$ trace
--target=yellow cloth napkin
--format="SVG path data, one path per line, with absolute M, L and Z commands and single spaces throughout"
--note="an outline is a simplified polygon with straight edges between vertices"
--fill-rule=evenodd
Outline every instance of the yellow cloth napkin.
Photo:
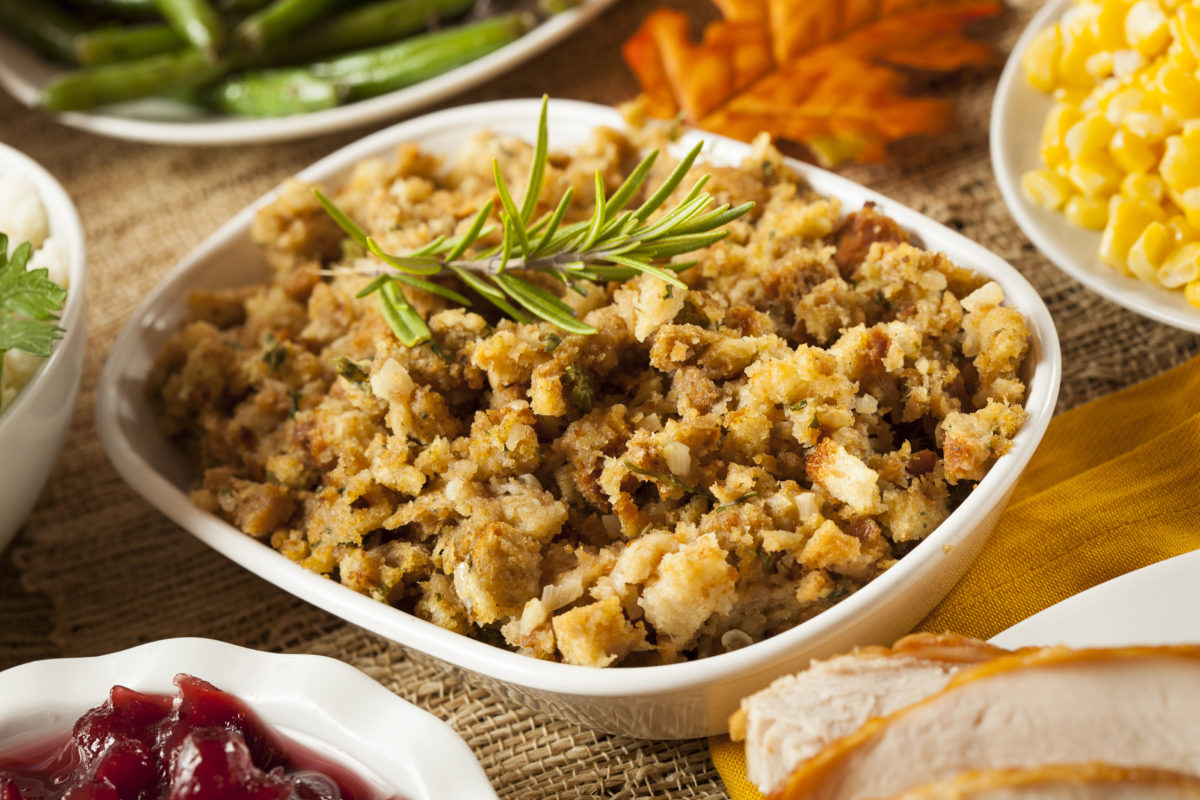
M 944 600 L 917 628 L 921 630 L 952 631 L 984 639 L 1051 605 L 1092 586 L 1163 559 L 1200 548 L 1200 356 L 1162 375 L 1055 417 L 1019 483 L 1013 497 L 977 561 Z M 761 800 L 761 796 L 746 777 L 743 747 L 722 736 L 709 739 L 712 758 L 733 800 Z

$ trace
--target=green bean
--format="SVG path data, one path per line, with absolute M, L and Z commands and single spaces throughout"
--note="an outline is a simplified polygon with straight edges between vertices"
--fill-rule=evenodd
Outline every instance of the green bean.
M 338 58 L 312 64 L 309 68 L 317 77 L 343 80 L 349 85 L 350 99 L 357 100 L 414 84 L 475 60 L 515 40 L 529 30 L 530 24 L 524 14 L 510 13 L 472 23 L 412 37 L 397 43 L 352 53 Z
M 90 66 L 141 59 L 152 55 L 182 50 L 188 45 L 181 35 L 168 25 L 151 23 L 137 26 L 105 26 L 82 32 L 75 37 L 73 46 L 76 59 L 80 65 Z
M 225 79 L 205 95 L 208 103 L 226 113 L 248 116 L 284 116 L 321 110 L 339 105 L 349 95 L 346 85 L 319 78 L 301 69 L 285 69 L 248 72 Z
M 72 17 L 57 7 L 42 0 L 0 0 L 0 21 L 6 31 L 10 31 L 19 39 L 27 42 L 44 54 L 66 63 L 74 63 L 73 41 L 76 34 L 82 30 L 82 26 Z
M 157 7 L 169 24 L 194 46 L 214 57 L 224 40 L 224 27 L 215 10 L 207 0 L 156 0 Z
M 327 107 L 335 97 L 337 102 L 361 99 L 416 83 L 478 58 L 514 40 L 529 29 L 525 16 L 514 13 L 415 37 L 388 46 L 364 50 L 309 65 L 246 72 L 223 79 L 210 91 L 211 103 L 227 112 L 252 116 L 298 113 Z
M 450 19 L 466 12 L 475 4 L 475 0 L 383 0 L 352 9 L 306 30 L 269 52 L 273 63 L 301 63 L 338 53 L 343 53 L 401 39 L 423 30 L 430 19 Z
M 285 39 L 292 33 L 319 18 L 336 7 L 346 5 L 348 0 L 277 0 L 243 21 L 234 29 L 234 35 L 239 44 L 253 51 L 261 51 Z
M 45 108 L 56 111 L 85 109 L 203 85 L 217 78 L 228 69 L 227 63 L 211 61 L 209 55 L 195 48 L 175 53 L 168 53 L 137 60 L 84 68 L 65 73 L 53 79 L 43 88 L 40 101 Z

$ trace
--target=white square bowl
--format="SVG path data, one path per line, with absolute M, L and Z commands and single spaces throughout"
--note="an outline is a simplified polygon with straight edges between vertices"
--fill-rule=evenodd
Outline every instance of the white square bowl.
M 518 702 L 610 733 L 645 738 L 693 738 L 721 732 L 740 699 L 783 674 L 805 667 L 811 658 L 831 655 L 861 644 L 890 642 L 917 623 L 956 583 L 984 543 L 1049 422 L 1057 396 L 1061 367 L 1058 340 L 1050 315 L 1036 292 L 1011 266 L 978 245 L 916 212 L 838 176 L 798 162 L 789 162 L 820 193 L 839 198 L 848 210 L 870 201 L 935 250 L 1001 284 L 1008 302 L 1026 315 L 1033 341 L 1026 363 L 1027 417 L 1011 448 L 941 526 L 890 570 L 834 607 L 792 629 L 739 650 L 691 662 L 650 667 L 597 669 L 537 660 L 457 634 L 365 596 L 309 571 L 191 503 L 186 492 L 194 477 L 182 454 L 160 434 L 144 382 L 166 339 L 184 323 L 186 295 L 193 289 L 231 287 L 265 280 L 266 267 L 248 232 L 255 213 L 273 194 L 243 210 L 184 259 L 141 304 L 113 346 L 99 384 L 96 416 L 102 441 L 109 458 L 134 489 L 197 538 L 253 572 L 313 604 L 402 645 L 452 665 Z M 460 107 L 399 124 L 342 149 L 300 173 L 299 180 L 337 185 L 362 158 L 389 155 L 398 143 L 413 142 L 447 157 L 480 127 L 533 140 L 541 102 L 534 100 L 511 100 Z M 548 112 L 552 148 L 582 143 L 597 126 L 623 127 L 622 119 L 614 109 L 580 102 L 552 101 Z M 693 131 L 682 138 L 681 148 L 704 137 L 711 161 L 736 163 L 750 151 L 746 144 Z

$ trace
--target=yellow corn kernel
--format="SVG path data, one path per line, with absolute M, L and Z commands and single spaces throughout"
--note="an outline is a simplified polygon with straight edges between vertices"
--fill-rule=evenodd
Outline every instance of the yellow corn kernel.
M 1101 102 L 1101 107 L 1106 118 L 1114 125 L 1120 125 L 1126 113 L 1140 110 L 1148 97 L 1145 92 L 1135 87 L 1124 87 L 1104 97 Z
M 1094 80 L 1103 80 L 1112 74 L 1113 68 L 1113 62 L 1112 53 L 1108 51 L 1100 51 L 1089 57 L 1085 63 L 1085 68 L 1089 76 Z
M 1155 88 L 1164 105 L 1169 106 L 1180 119 L 1189 119 L 1200 116 L 1200 82 L 1196 77 L 1194 68 L 1190 69 L 1172 64 L 1160 71 L 1155 81 Z
M 1129 48 L 1113 51 L 1113 75 L 1122 80 L 1129 80 L 1145 67 L 1147 62 L 1145 57 L 1136 49 Z
M 1175 289 L 1200 279 L 1200 243 L 1188 243 L 1177 247 L 1171 252 L 1157 271 L 1157 280 L 1164 288 Z
M 1057 64 L 1057 83 L 1064 87 L 1087 90 L 1091 88 L 1093 81 L 1086 68 L 1087 60 L 1100 49 L 1095 34 L 1087 27 L 1073 34 L 1062 36 L 1061 50 Z
M 1193 130 L 1186 134 L 1167 137 L 1164 144 L 1164 153 L 1159 165 L 1159 172 L 1168 187 L 1177 192 L 1182 192 L 1192 187 L 1200 186 L 1200 130 Z
M 1119 167 L 1129 173 L 1147 172 L 1157 165 L 1159 158 L 1158 153 L 1148 143 L 1125 130 L 1118 130 L 1112 137 L 1109 143 L 1109 150 L 1114 160 Z
M 1173 202 L 1184 214 L 1189 224 L 1194 228 L 1200 229 L 1200 187 L 1194 187 L 1183 191 L 1168 190 L 1168 194 Z
M 1121 195 L 1127 198 L 1149 204 L 1157 204 L 1162 201 L 1164 190 L 1163 182 L 1158 176 L 1134 172 L 1126 175 L 1121 181 L 1120 190 Z
M 1171 38 L 1167 17 L 1157 0 L 1140 0 L 1131 6 L 1125 20 L 1125 35 L 1127 42 L 1147 57 L 1155 56 L 1165 49 Z
M 1077 188 L 1080 193 L 1089 198 L 1105 198 L 1117 192 L 1124 174 L 1113 165 L 1097 159 L 1089 162 L 1075 163 L 1069 165 L 1066 176 Z
M 1044 29 L 1034 36 L 1024 54 L 1022 62 L 1028 81 L 1037 89 L 1044 92 L 1051 92 L 1058 83 L 1058 66 L 1061 55 L 1061 34 L 1058 25 Z
M 1157 217 L 1161 212 L 1142 203 L 1118 196 L 1111 198 L 1109 209 L 1109 217 L 1102 236 L 1099 253 L 1101 260 L 1115 270 L 1124 274 L 1129 273 L 1126 261 L 1130 249 L 1150 223 L 1158 221 Z
M 1043 127 L 1041 141 L 1041 154 L 1047 166 L 1055 167 L 1067 160 L 1068 154 L 1065 142 L 1065 136 L 1071 127 L 1083 119 L 1083 114 L 1076 107 L 1063 103 L 1058 103 L 1053 106 L 1046 119 Z
M 1128 0 L 1105 0 L 1101 5 L 1096 18 L 1096 32 L 1098 43 L 1104 49 L 1110 51 L 1121 49 L 1127 46 L 1128 42 L 1125 36 L 1125 20 L 1128 13 L 1129 4 Z
M 1027 172 L 1022 176 L 1021 185 L 1023 193 L 1029 201 L 1040 207 L 1052 210 L 1057 210 L 1063 207 L 1075 190 L 1072 184 L 1068 180 L 1049 169 L 1041 169 Z
M 1157 274 L 1159 269 L 1165 262 L 1174 247 L 1173 236 L 1161 222 L 1152 222 L 1144 230 L 1130 248 L 1126 258 L 1127 267 L 1134 276 L 1149 283 L 1157 285 L 1159 281 Z
M 1166 223 L 1168 230 L 1171 231 L 1174 241 L 1178 244 L 1182 244 L 1195 241 L 1200 241 L 1200 230 L 1190 224 L 1184 216 L 1176 214 L 1169 217 Z
M 1172 33 L 1175 39 L 1181 43 L 1191 54 L 1193 58 L 1200 59 L 1200 8 L 1193 6 L 1185 6 L 1180 8 L 1175 17 L 1171 20 Z
M 1115 133 L 1115 128 L 1103 115 L 1096 113 L 1086 116 L 1067 130 L 1064 140 L 1069 159 L 1074 162 L 1085 160 L 1107 149 Z
M 1162 141 L 1179 130 L 1179 122 L 1177 117 L 1173 112 L 1165 113 L 1167 109 L 1160 109 L 1157 113 L 1148 111 L 1131 111 L 1122 116 L 1121 127 L 1150 144 Z
M 1195 307 L 1200 308 L 1200 280 L 1194 280 L 1185 285 L 1184 290 L 1184 295 L 1186 300 Z
M 1109 203 L 1106 199 L 1094 198 L 1088 198 L 1081 195 L 1073 195 L 1065 202 L 1064 214 L 1072 223 L 1083 227 L 1095 230 L 1103 230 L 1107 224 Z

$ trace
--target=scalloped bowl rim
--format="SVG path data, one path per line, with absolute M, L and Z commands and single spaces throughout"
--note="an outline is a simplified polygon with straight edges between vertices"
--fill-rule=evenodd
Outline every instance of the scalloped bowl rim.
M 440 800 L 445 797 L 496 797 L 471 750 L 444 721 L 400 698 L 351 665 L 322 655 L 269 653 L 210 639 L 178 638 L 156 641 L 104 655 L 30 662 L 0 672 L 0 742 L 33 741 L 55 731 L 66 731 L 78 716 L 107 699 L 110 687 L 118 684 L 138 691 L 175 694 L 171 679 L 180 672 L 194 675 L 247 702 L 269 724 L 304 745 L 328 753 L 385 791 L 401 791 L 412 800 Z
M 868 604 L 885 602 L 894 589 L 971 532 L 1007 496 L 1043 435 L 1055 407 L 1061 370 L 1058 340 L 1051 316 L 1037 293 L 1016 270 L 979 245 L 912 210 L 840 176 L 799 162 L 789 162 L 818 192 L 875 202 L 885 213 L 926 239 L 931 238 L 959 264 L 965 259 L 955 253 L 970 254 L 970 265 L 1001 283 L 1008 301 L 1026 315 L 1032 335 L 1026 421 L 1013 445 L 944 524 L 884 574 L 827 611 L 791 629 L 741 649 L 688 662 L 659 666 L 599 669 L 545 661 L 507 651 L 445 629 L 357 593 L 310 572 L 191 504 L 186 494 L 128 448 L 119 426 L 120 381 L 139 337 L 155 326 L 156 311 L 222 242 L 245 232 L 256 210 L 276 195 L 278 188 L 238 213 L 172 270 L 138 308 L 112 349 L 97 391 L 97 422 L 107 455 L 133 488 L 191 533 L 240 564 L 274 562 L 269 574 L 258 575 L 356 624 L 442 660 L 498 680 L 534 689 L 596 698 L 651 695 L 709 686 L 733 678 L 767 671 L 790 652 L 846 623 Z M 503 130 L 506 124 L 532 133 L 540 100 L 499 101 L 448 109 L 396 125 L 341 149 L 297 174 L 300 181 L 315 181 L 337 175 L 362 158 L 389 152 L 394 144 L 484 127 Z M 550 101 L 551 146 L 555 146 L 555 125 L 623 126 L 622 118 L 614 109 L 576 101 Z M 691 130 L 681 139 L 682 146 L 704 137 L 711 153 L 728 158 L 744 155 L 749 145 Z

